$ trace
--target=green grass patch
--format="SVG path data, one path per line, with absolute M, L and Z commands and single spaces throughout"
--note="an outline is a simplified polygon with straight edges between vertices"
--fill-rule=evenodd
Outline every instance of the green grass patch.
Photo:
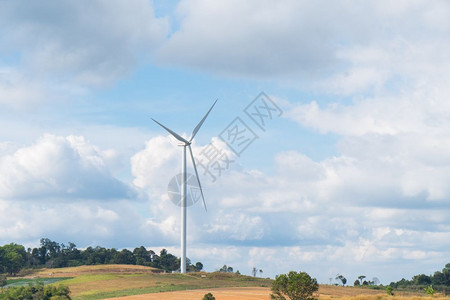
M 7 280 L 7 284 L 6 284 L 5 288 L 12 287 L 22 286 L 31 285 L 39 283 L 43 283 L 44 285 L 49 284 L 50 284 L 68 279 L 68 277 L 52 277 L 50 278 L 32 278 L 34 279 L 27 278 L 11 279 Z

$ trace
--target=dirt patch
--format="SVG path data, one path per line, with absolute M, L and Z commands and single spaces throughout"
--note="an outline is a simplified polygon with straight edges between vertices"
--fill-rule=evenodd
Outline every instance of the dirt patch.
M 168 292 L 149 294 L 129 296 L 126 297 L 112 298 L 109 300 L 140 300 L 147 299 L 151 300 L 155 299 L 166 300 L 177 300 L 181 299 L 186 300 L 195 300 L 202 299 L 204 295 L 208 293 L 212 293 L 217 300 L 247 300 L 270 299 L 270 289 L 261 287 L 241 287 L 239 288 L 220 288 L 212 289 L 192 290 L 184 291 Z

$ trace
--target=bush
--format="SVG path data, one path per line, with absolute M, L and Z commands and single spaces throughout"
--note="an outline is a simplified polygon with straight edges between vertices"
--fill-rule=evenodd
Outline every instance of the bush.
M 290 299 L 293 300 L 313 300 L 317 299 L 314 294 L 318 290 L 319 286 L 316 279 L 309 276 L 306 272 L 302 272 L 298 273 L 294 271 L 290 271 L 286 276 L 286 274 L 278 275 L 275 280 L 273 284 L 272 289 L 271 299 L 280 300 Z
M 70 291 L 68 287 L 60 285 L 58 287 L 51 285 L 44 286 L 41 282 L 40 284 L 27 286 L 15 287 L 11 287 L 4 290 L 0 295 L 0 299 L 10 300 L 13 299 L 28 299 L 51 300 L 70 300 Z
M 387 286 L 386 289 L 386 293 L 389 295 L 394 295 L 393 290 L 394 289 L 390 286 Z
M 215 300 L 215 297 L 210 293 L 206 293 L 208 294 L 205 294 L 202 300 Z
M 435 292 L 435 291 L 432 286 L 433 285 L 430 285 L 424 288 L 424 290 L 426 295 L 430 295 L 431 297 Z

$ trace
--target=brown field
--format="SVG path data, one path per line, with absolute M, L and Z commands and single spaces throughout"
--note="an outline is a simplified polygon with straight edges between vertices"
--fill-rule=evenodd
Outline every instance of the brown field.
M 115 298 L 110 298 L 110 300 L 140 300 L 147 299 L 151 300 L 155 299 L 166 300 L 196 300 L 201 299 L 207 293 L 212 293 L 217 300 L 243 300 L 270 299 L 270 288 L 258 287 L 231 287 L 229 288 L 222 288 L 204 289 L 184 291 L 167 292 L 152 294 L 146 294 L 123 297 Z M 413 293 L 404 292 L 396 296 L 388 296 L 384 290 L 374 290 L 363 288 L 334 286 L 326 285 L 320 285 L 319 292 L 319 300 L 333 299 L 346 300 L 424 300 L 428 299 L 433 300 L 449 300 L 450 298 L 441 296 L 427 297 Z

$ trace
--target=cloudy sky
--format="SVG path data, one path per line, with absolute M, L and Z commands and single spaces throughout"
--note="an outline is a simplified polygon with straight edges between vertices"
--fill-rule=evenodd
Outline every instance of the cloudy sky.
M 229 1 L 184 0 L 178 1 L 44 1 L 0 1 L 0 244 L 17 242 L 34 248 L 42 237 L 83 247 L 99 245 L 118 248 L 144 246 L 157 250 L 164 247 L 179 255 L 180 209 L 170 201 L 166 190 L 171 179 L 180 171 L 181 151 L 174 139 L 152 121 L 152 117 L 187 137 L 215 99 L 219 100 L 193 143 L 205 195 L 209 210 L 206 214 L 199 202 L 188 209 L 188 258 L 203 262 L 209 272 L 227 264 L 249 275 L 253 266 L 264 270 L 263 276 L 273 276 L 293 270 L 307 271 L 324 284 L 339 273 L 353 282 L 357 276 L 378 277 L 384 284 L 421 273 L 430 274 L 450 261 L 450 38 L 450 4 L 445 1 L 277 1 L 273 0 Z M 208 160 L 212 151 L 221 159 Z M 232 136 L 236 129 L 244 134 Z

